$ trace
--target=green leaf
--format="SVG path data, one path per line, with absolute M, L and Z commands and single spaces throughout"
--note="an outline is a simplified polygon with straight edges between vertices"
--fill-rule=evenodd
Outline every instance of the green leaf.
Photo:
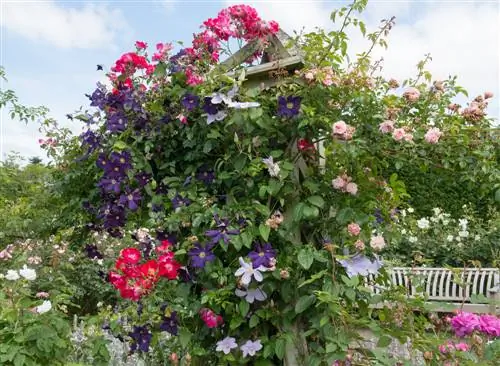
M 275 346 L 275 352 L 277 357 L 281 360 L 282 360 L 285 354 L 286 344 L 286 343 L 285 339 L 281 338 L 277 340 Z
M 254 314 L 255 315 L 252 315 L 249 321 L 249 326 L 250 328 L 254 328 L 256 326 L 260 323 L 260 320 L 258 316 Z
M 239 306 L 240 313 L 244 318 L 247 315 L 250 307 L 249 303 L 245 300 L 241 300 L 243 301 L 240 301 Z
M 331 353 L 334 352 L 338 349 L 338 345 L 335 343 L 327 343 L 325 348 L 325 352 L 327 353 Z
M 312 305 L 315 301 L 316 297 L 313 295 L 307 295 L 300 298 L 299 298 L 295 306 L 295 313 L 298 314 L 302 313 L 304 311 Z
M 380 337 L 378 341 L 377 346 L 378 347 L 384 348 L 390 345 L 392 341 L 391 337 L 386 335 L 384 335 Z
M 296 204 L 293 211 L 293 220 L 296 222 L 300 221 L 303 217 L 304 213 L 304 209 L 306 205 L 302 202 L 300 202 Z
M 326 275 L 328 271 L 327 270 L 323 270 L 311 276 L 311 278 L 305 281 L 298 286 L 298 288 L 300 288 L 306 285 L 314 282 Z
M 187 347 L 191 339 L 192 335 L 186 328 L 181 328 L 179 331 L 179 340 L 182 347 Z
M 265 241 L 267 241 L 269 237 L 270 231 L 271 230 L 269 226 L 267 226 L 264 224 L 260 224 L 259 227 L 259 232 L 261 236 L 264 240 Z
M 113 148 L 113 150 L 116 150 L 121 151 L 127 148 L 127 144 L 124 142 L 120 140 L 118 140 L 114 143 Z
M 312 196 L 307 199 L 308 202 L 317 207 L 322 208 L 324 207 L 325 202 L 323 198 L 319 196 Z
M 314 260 L 314 257 L 311 249 L 310 248 L 306 248 L 299 251 L 298 256 L 298 260 L 300 265 L 306 270 L 310 268 Z

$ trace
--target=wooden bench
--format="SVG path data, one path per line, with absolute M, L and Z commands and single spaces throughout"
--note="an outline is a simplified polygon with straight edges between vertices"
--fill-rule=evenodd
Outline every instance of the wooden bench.
M 446 268 L 406 267 L 392 267 L 388 272 L 393 286 L 403 286 L 406 290 L 408 296 L 412 297 L 419 295 L 424 297 L 429 308 L 438 312 L 449 312 L 462 309 L 464 311 L 476 313 L 483 313 L 500 314 L 500 270 L 496 268 L 474 268 L 450 270 Z M 368 285 L 374 293 L 381 294 L 385 289 L 380 286 L 372 284 L 373 276 L 367 278 Z M 376 304 L 374 308 L 381 308 L 384 304 Z

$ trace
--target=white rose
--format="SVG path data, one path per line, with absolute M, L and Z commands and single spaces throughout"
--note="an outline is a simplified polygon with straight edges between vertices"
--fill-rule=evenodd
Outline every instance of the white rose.
M 460 237 L 467 238 L 469 236 L 469 232 L 465 230 L 463 231 L 461 231 L 458 233 Z
M 421 218 L 420 220 L 417 220 L 417 226 L 421 229 L 428 229 L 430 225 L 430 221 L 425 218 Z
M 52 305 L 50 301 L 51 300 L 47 300 L 43 302 L 42 305 L 37 306 L 35 309 L 37 313 L 42 314 L 47 312 L 51 310 L 52 306 Z
M 418 242 L 418 238 L 414 236 L 410 236 L 408 240 L 409 240 L 410 243 L 414 243 Z
M 448 235 L 447 237 L 447 241 L 452 242 L 454 238 L 453 235 Z
M 405 235 L 407 233 L 406 229 L 402 229 L 401 232 L 401 234 Z
M 17 271 L 13 270 L 8 270 L 5 276 L 6 279 L 9 280 L 14 281 L 19 279 L 20 277 Z
M 480 240 L 480 236 L 479 235 L 475 235 L 474 240 L 479 241 Z
M 27 268 L 27 266 L 25 264 L 22 269 L 19 270 L 19 274 L 26 279 L 31 281 L 36 279 L 37 275 L 36 276 L 36 271 L 33 269 Z
M 409 213 L 413 213 L 414 211 L 414 209 L 410 207 L 409 206 L 408 211 Z

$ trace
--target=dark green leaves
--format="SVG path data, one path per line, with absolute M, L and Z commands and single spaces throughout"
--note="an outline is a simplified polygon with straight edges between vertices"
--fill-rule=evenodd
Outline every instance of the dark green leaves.
M 299 298 L 295 306 L 295 314 L 299 314 L 303 312 L 307 309 L 315 302 L 316 298 L 314 295 L 307 295 Z

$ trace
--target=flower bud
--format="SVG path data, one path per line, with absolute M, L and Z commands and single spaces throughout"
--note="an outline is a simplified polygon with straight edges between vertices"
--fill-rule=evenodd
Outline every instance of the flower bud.
M 281 269 L 280 271 L 280 275 L 281 279 L 288 279 L 290 276 L 289 271 L 285 269 Z
M 424 352 L 423 356 L 425 360 L 430 361 L 433 359 L 433 352 L 429 351 L 425 351 L 427 352 Z

